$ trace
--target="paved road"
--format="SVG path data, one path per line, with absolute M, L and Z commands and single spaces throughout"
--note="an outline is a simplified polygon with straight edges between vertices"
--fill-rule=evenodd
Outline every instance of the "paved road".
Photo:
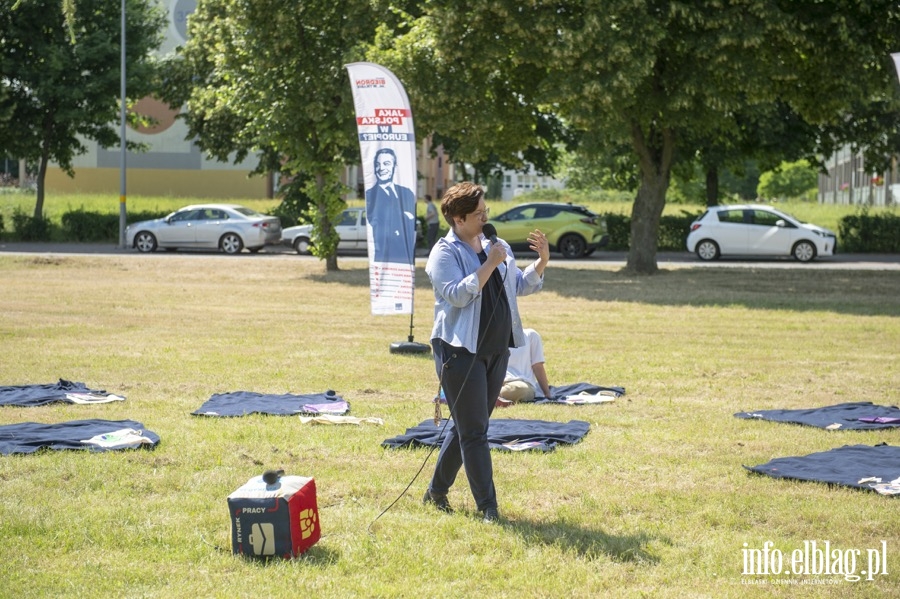
M 781 258 L 764 260 L 744 258 L 725 258 L 711 262 L 704 262 L 686 252 L 662 252 L 657 255 L 657 262 L 660 268 L 675 267 L 762 268 L 810 268 L 823 269 L 900 271 L 900 254 L 839 254 L 818 259 L 810 263 L 802 264 L 791 258 Z M 115 244 L 91 243 L 42 243 L 4 242 L 0 245 L 0 255 L 56 254 L 75 255 L 95 255 L 99 254 L 141 256 L 136 250 L 119 248 Z M 602 250 L 583 260 L 564 260 L 558 255 L 551 254 L 551 259 L 560 264 L 606 264 L 619 267 L 625 266 L 627 252 L 608 252 Z M 269 246 L 257 254 L 245 252 L 231 258 L 262 259 L 278 258 L 302 260 L 319 260 L 310 256 L 299 256 L 285 246 Z M 172 252 L 158 251 L 153 255 L 164 256 L 224 256 L 220 253 L 208 251 L 184 251 Z M 364 260 L 366 256 L 361 251 L 341 257 Z M 427 255 L 424 250 L 417 250 L 417 261 L 424 261 Z

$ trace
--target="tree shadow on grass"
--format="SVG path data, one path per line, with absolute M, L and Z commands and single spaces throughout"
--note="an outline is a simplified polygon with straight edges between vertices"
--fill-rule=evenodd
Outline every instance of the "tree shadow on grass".
M 550 546 L 556 546 L 581 558 L 590 559 L 605 556 L 614 561 L 654 564 L 659 563 L 659 558 L 648 552 L 647 545 L 654 540 L 660 540 L 666 544 L 670 541 L 643 532 L 631 535 L 612 535 L 601 530 L 590 529 L 563 521 L 549 522 L 531 521 L 527 520 L 501 521 L 504 528 L 520 534 L 527 543 Z
M 553 293 L 563 298 L 572 298 L 603 302 L 617 302 L 667 306 L 740 306 L 757 310 L 823 311 L 844 314 L 874 316 L 900 316 L 900 304 L 895 300 L 900 294 L 900 277 L 897 273 L 869 270 L 841 270 L 822 268 L 769 269 L 765 268 L 719 268 L 705 267 L 664 270 L 653 276 L 637 276 L 614 270 L 586 268 L 556 268 L 550 268 L 545 277 L 543 293 Z M 338 272 L 314 275 L 308 279 L 317 282 L 363 287 L 369 287 L 367 268 L 349 268 Z M 415 285 L 417 292 L 431 292 L 431 286 L 423 267 L 416 267 Z
M 638 303 L 652 305 L 705 307 L 740 306 L 754 310 L 786 310 L 798 312 L 817 311 L 870 316 L 900 316 L 900 305 L 894 299 L 900 291 L 900 275 L 876 271 L 864 271 L 809 269 L 772 269 L 681 268 L 673 270 L 662 270 L 655 276 L 634 276 L 621 271 L 570 269 L 547 278 L 544 289 L 564 297 L 613 302 Z
M 305 278 L 317 283 L 332 284 L 336 283 L 356 287 L 364 287 L 368 288 L 370 284 L 369 277 L 368 267 L 344 266 L 338 271 L 318 273 L 306 275 Z M 415 267 L 415 288 L 418 290 L 431 290 L 432 287 L 428 277 L 423 267 Z

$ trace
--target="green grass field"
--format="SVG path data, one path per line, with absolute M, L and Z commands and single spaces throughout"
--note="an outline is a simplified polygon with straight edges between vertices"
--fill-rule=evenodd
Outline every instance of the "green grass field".
M 592 429 L 581 443 L 548 453 L 493 454 L 502 525 L 481 524 L 462 474 L 449 496 L 458 512 L 448 517 L 420 504 L 435 456 L 408 493 L 377 521 L 378 515 L 401 494 L 425 462 L 427 450 L 386 450 L 380 443 L 431 417 L 436 381 L 431 358 L 390 354 L 389 343 L 406 340 L 409 318 L 370 316 L 366 261 L 341 257 L 341 271 L 327 274 L 321 262 L 290 255 L 231 256 L 178 254 L 73 256 L 0 254 L 0 385 L 14 385 L 73 380 L 128 397 L 124 402 L 85 406 L 57 404 L 33 408 L 0 407 L 0 425 L 93 418 L 138 420 L 163 439 L 154 451 L 54 452 L 0 457 L 0 597 L 10 597 L 549 597 L 770 597 L 800 591 L 808 597 L 894 597 L 900 577 L 900 523 L 897 500 L 874 493 L 751 475 L 742 466 L 854 444 L 900 444 L 900 430 L 845 432 L 737 419 L 735 411 L 815 407 L 859 400 L 894 406 L 900 402 L 900 275 L 896 272 L 840 271 L 816 264 L 801 268 L 675 268 L 651 277 L 632 278 L 609 267 L 550 264 L 543 293 L 521 299 L 523 317 L 544 336 L 550 383 L 588 382 L 626 387 L 627 394 L 612 403 L 592 406 L 520 405 L 495 412 L 495 417 L 589 422 Z M 226 496 L 269 467 L 316 479 L 323 538 L 296 560 L 260 562 L 232 556 Z M 353 416 L 383 418 L 384 426 L 315 426 L 291 417 L 202 418 L 190 414 L 214 393 L 243 390 L 265 393 L 318 393 L 332 388 L 350 402 Z M 886 548 L 886 574 L 850 583 L 840 575 L 745 576 L 743 552 L 769 543 L 787 556 L 811 540 L 845 551 Z M 429 340 L 432 293 L 420 262 L 417 269 L 415 339 Z

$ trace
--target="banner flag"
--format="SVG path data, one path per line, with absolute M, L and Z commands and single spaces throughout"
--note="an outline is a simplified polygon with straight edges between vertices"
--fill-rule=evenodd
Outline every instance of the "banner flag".
M 417 174 L 416 165 L 416 147 L 412 114 L 405 89 L 393 73 L 384 67 L 373 63 L 360 62 L 347 65 L 354 101 L 366 199 L 371 310 L 374 315 L 395 314 L 412 314 L 414 285 L 416 234 L 415 230 Z
M 900 79 L 900 53 L 892 53 L 891 56 L 894 62 L 898 75 L 898 79 Z

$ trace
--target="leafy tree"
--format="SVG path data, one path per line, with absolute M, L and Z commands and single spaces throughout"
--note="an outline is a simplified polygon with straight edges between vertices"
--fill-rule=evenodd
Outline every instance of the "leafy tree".
M 343 165 L 360 161 L 352 96 L 345 65 L 363 58 L 362 46 L 374 36 L 373 17 L 368 0 L 322 1 L 258 0 L 225 0 L 199 3 L 189 22 L 190 38 L 168 70 L 170 76 L 163 95 L 172 106 L 185 106 L 184 119 L 203 151 L 220 160 L 242 159 L 253 151 L 261 156 L 257 172 L 276 169 L 289 176 L 298 176 L 307 181 L 302 190 L 315 207 L 313 218 L 316 254 L 326 261 L 326 270 L 338 270 L 336 251 L 338 239 L 333 223 L 345 205 L 339 179 Z
M 723 171 L 720 176 L 721 187 L 725 195 L 738 201 L 749 201 L 757 198 L 757 190 L 760 174 L 758 164 L 752 160 L 745 160 L 743 164 L 735 165 Z
M 836 139 L 856 105 L 866 106 L 893 83 L 886 76 L 889 49 L 895 41 L 900 11 L 895 1 L 883 0 L 861 3 L 844 0 L 696 0 L 684 3 L 655 0 L 532 0 L 432 0 L 426 7 L 427 15 L 393 32 L 403 34 L 389 43 L 414 90 L 423 76 L 431 105 L 445 104 L 448 114 L 428 122 L 439 131 L 463 121 L 473 126 L 469 136 L 458 135 L 470 152 L 504 143 L 521 146 L 534 129 L 531 124 L 536 113 L 554 113 L 580 134 L 584 149 L 593 148 L 618 163 L 623 177 L 638 174 L 627 269 L 640 273 L 656 272 L 657 231 L 673 169 L 705 156 L 708 168 L 720 146 L 752 143 L 753 136 L 741 136 L 741 115 L 748 115 L 746 127 L 762 121 L 755 113 L 780 102 L 810 127 L 832 128 Z M 421 62 L 403 57 L 424 57 Z
M 776 170 L 763 172 L 758 187 L 758 195 L 765 198 L 774 199 L 783 199 L 807 197 L 811 192 L 815 192 L 817 185 L 817 171 L 806 159 L 789 163 L 784 163 Z
M 87 151 L 79 137 L 95 140 L 102 148 L 116 145 L 121 141 L 115 124 L 119 117 L 121 12 L 119 4 L 103 0 L 78 0 L 75 9 L 74 42 L 70 38 L 57 0 L 0 0 L 0 70 L 6 92 L 0 99 L 0 113 L 10 109 L 12 117 L 0 125 L 0 152 L 38 163 L 37 194 L 34 218 L 41 219 L 45 194 L 44 183 L 48 162 L 54 159 L 71 177 L 73 157 Z M 126 31 L 127 43 L 126 72 L 128 93 L 142 98 L 154 89 L 155 66 L 149 54 L 161 44 L 165 17 L 154 0 L 128 0 Z
M 516 57 L 531 40 L 506 39 L 501 36 L 504 16 L 491 15 L 479 24 L 495 33 L 492 46 L 484 48 L 468 47 L 466 38 L 458 40 L 465 50 L 454 50 L 453 33 L 446 30 L 446 15 L 459 8 L 459 18 L 465 18 L 466 10 L 451 3 L 390 2 L 380 1 L 376 5 L 390 5 L 394 9 L 385 12 L 373 47 L 368 54 L 369 60 L 389 67 L 405 84 L 416 119 L 416 130 L 433 134 L 433 145 L 442 145 L 455 163 L 473 167 L 476 181 L 483 182 L 502 169 L 527 171 L 532 167 L 540 174 L 553 174 L 562 146 L 572 142 L 562 120 L 552 111 L 546 110 L 537 103 L 535 82 L 540 80 L 542 67 L 523 62 Z M 406 4 L 401 9 L 394 4 Z

